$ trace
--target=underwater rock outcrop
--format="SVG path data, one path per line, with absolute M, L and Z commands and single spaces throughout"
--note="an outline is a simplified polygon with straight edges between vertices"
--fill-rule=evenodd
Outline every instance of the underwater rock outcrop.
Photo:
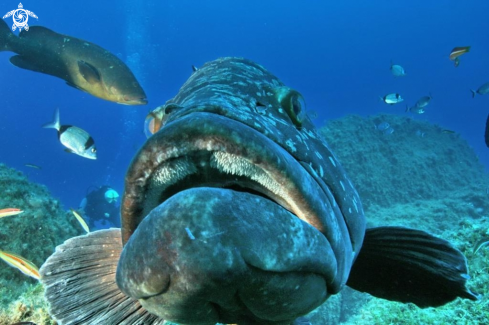
M 471 147 L 457 134 L 427 122 L 396 115 L 378 115 L 366 118 L 353 115 L 330 121 L 320 130 L 346 170 L 362 199 L 369 226 L 398 225 L 421 229 L 450 241 L 467 256 L 471 279 L 468 286 L 475 292 L 483 295 L 479 302 L 457 300 L 440 308 L 420 309 L 413 305 L 390 302 L 375 298 L 367 298 L 367 303 L 356 293 L 345 291 L 341 294 L 340 322 L 347 324 L 447 324 L 451 323 L 468 324 L 481 324 L 489 320 L 489 286 L 489 271 L 489 248 L 482 249 L 476 254 L 472 253 L 476 244 L 484 236 L 489 235 L 489 177 Z M 322 312 L 316 309 L 311 318 L 320 322 Z
M 366 118 L 354 114 L 340 119 L 330 121 L 320 130 L 346 170 L 360 194 L 365 207 L 373 204 L 383 207 L 389 207 L 395 204 L 410 203 L 419 199 L 436 199 L 460 189 L 469 187 L 486 191 L 489 178 L 471 147 L 456 133 L 425 121 L 416 120 L 403 116 L 382 114 Z M 387 123 L 394 133 L 384 132 L 382 123 Z
M 82 234 L 83 230 L 74 218 L 65 211 L 59 201 L 52 197 L 46 187 L 29 181 L 22 173 L 0 163 L 0 208 L 18 208 L 25 211 L 19 215 L 0 218 L 0 250 L 7 251 L 23 257 L 32 262 L 39 267 L 52 253 L 55 247 L 68 238 Z M 19 320 L 11 318 L 7 323 L 5 317 L 33 313 L 37 306 L 28 306 L 27 304 L 34 304 L 32 296 L 41 296 L 42 288 L 35 279 L 29 277 L 0 260 L 0 324 L 9 324 Z M 24 294 L 13 306 L 10 310 L 6 311 L 7 306 Z

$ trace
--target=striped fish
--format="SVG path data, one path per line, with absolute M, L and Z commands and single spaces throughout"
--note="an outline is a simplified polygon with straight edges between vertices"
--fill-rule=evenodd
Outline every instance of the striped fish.
M 58 137 L 60 142 L 66 147 L 65 151 L 76 154 L 85 158 L 92 159 L 96 159 L 96 149 L 94 140 L 89 133 L 78 127 L 70 125 L 60 125 L 59 109 L 56 108 L 54 116 L 54 121 L 43 126 L 45 128 L 55 128 L 58 132 Z

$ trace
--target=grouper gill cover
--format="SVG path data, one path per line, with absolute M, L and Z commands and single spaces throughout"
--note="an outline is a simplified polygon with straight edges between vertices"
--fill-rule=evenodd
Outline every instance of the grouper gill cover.
M 121 207 L 122 229 L 102 230 L 68 240 L 45 262 L 40 271 L 53 316 L 62 324 L 161 324 L 169 321 L 184 324 L 237 324 L 290 325 L 337 293 L 346 285 L 387 299 L 414 303 L 422 307 L 441 305 L 458 297 L 478 299 L 464 286 L 468 277 L 465 257 L 447 242 L 420 231 L 397 227 L 383 227 L 367 230 L 362 206 L 357 193 L 338 161 L 314 127 L 306 113 L 305 101 L 298 91 L 287 87 L 260 65 L 242 58 L 222 58 L 205 64 L 194 72 L 175 97 L 157 109 L 164 113 L 159 131 L 149 138 L 134 158 L 126 174 L 124 194 Z M 387 275 L 379 280 L 373 269 L 381 265 L 384 260 L 390 269 L 378 269 Z

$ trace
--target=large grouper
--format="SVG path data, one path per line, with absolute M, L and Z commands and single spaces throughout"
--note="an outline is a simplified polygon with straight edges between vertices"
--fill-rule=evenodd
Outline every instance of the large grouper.
M 0 19 L 0 51 L 11 51 L 17 54 L 9 58 L 12 64 L 20 68 L 54 76 L 64 80 L 70 86 L 102 99 L 126 105 L 143 105 L 147 103 L 145 92 L 127 65 L 115 55 L 103 48 L 91 42 L 71 36 L 60 34 L 41 26 L 34 26 L 20 32 L 18 37 L 12 32 L 4 21 Z
M 442 305 L 459 297 L 476 300 L 477 296 L 466 288 L 468 273 L 466 260 L 462 253 L 447 242 L 421 231 L 398 227 L 367 228 L 360 198 L 341 165 L 307 115 L 304 99 L 296 90 L 289 88 L 260 65 L 241 58 L 222 58 L 206 64 L 194 72 L 175 97 L 159 108 L 163 115 L 159 131 L 149 138 L 134 158 L 127 172 L 121 209 L 122 229 L 101 230 L 67 240 L 44 264 L 40 270 L 51 315 L 61 324 L 164 324 L 168 321 L 184 324 L 293 324 L 346 286 L 386 299 L 415 304 L 421 307 Z

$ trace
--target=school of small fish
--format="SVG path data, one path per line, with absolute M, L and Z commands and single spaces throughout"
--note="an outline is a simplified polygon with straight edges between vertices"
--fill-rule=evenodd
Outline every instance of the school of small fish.
M 427 96 L 423 96 L 412 106 L 406 105 L 405 113 L 424 114 L 428 105 L 433 98 L 431 93 Z M 469 52 L 472 46 L 462 46 L 460 47 L 454 47 L 449 55 L 449 59 L 454 62 L 454 66 L 457 67 L 460 65 L 460 57 L 464 54 Z M 380 100 L 389 105 L 394 105 L 404 101 L 403 97 L 398 93 L 390 93 L 380 97 Z M 405 70 L 401 65 L 395 64 L 391 61 L 390 69 L 393 76 L 396 77 L 401 77 L 406 76 Z M 485 95 L 489 93 L 489 82 L 486 82 L 477 88 L 476 90 L 470 89 L 473 98 L 475 98 L 477 94 L 481 95 Z M 486 145 L 489 149 L 489 114 L 487 117 L 485 128 L 485 133 L 484 137 Z

